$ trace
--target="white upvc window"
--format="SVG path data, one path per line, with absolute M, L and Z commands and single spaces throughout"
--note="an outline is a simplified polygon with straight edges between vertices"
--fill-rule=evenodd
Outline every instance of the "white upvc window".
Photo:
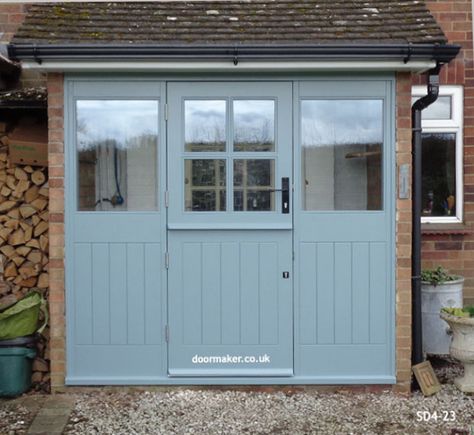
M 438 100 L 422 112 L 422 223 L 461 223 L 463 218 L 463 86 L 441 86 Z M 412 90 L 413 102 L 426 94 L 426 86 L 414 86 Z

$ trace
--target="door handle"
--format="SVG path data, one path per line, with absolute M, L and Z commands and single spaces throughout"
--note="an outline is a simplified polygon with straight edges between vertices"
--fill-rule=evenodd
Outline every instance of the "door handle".
M 282 202 L 282 213 L 285 214 L 289 214 L 290 208 L 290 195 L 289 178 L 287 177 L 282 177 L 281 182 L 281 189 L 269 189 L 268 192 L 282 192 L 281 198 Z

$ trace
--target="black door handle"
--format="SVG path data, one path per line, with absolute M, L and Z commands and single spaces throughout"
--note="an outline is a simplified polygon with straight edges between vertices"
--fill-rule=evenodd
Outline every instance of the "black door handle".
M 285 214 L 289 214 L 290 210 L 290 191 L 289 178 L 287 177 L 282 177 L 281 181 L 282 201 L 282 213 Z
M 287 177 L 282 177 L 281 182 L 281 189 L 269 189 L 266 191 L 271 192 L 282 192 L 282 213 L 284 214 L 288 214 L 290 209 L 289 204 L 290 197 L 289 178 Z

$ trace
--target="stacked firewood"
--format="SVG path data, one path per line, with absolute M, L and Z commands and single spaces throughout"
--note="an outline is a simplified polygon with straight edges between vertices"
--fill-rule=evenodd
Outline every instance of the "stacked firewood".
M 4 132 L 0 131 L 0 307 L 13 303 L 33 289 L 38 290 L 47 298 L 48 286 L 48 243 L 48 212 L 49 194 L 47 174 L 47 168 L 10 164 L 8 153 L 9 136 Z M 33 380 L 37 388 L 47 389 L 49 384 L 48 353 L 46 341 L 42 340 L 38 344 L 39 355 L 33 366 Z

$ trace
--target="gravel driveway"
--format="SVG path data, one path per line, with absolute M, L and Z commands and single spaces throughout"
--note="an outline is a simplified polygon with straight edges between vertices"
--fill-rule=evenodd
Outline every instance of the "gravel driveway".
M 451 361 L 433 361 L 439 380 L 444 383 L 442 391 L 434 397 L 425 398 L 418 392 L 408 398 L 388 392 L 375 394 L 300 392 L 294 394 L 245 392 L 240 391 L 180 390 L 169 392 L 112 393 L 103 392 L 78 395 L 75 409 L 71 417 L 65 433 L 72 434 L 204 434 L 208 435 L 219 434 L 340 434 L 470 434 L 471 425 L 474 434 L 474 397 L 459 392 L 452 384 L 452 379 L 460 373 L 460 368 Z
M 365 434 L 452 434 L 469 435 L 474 434 L 474 396 L 461 393 L 452 384 L 453 377 L 460 374 L 461 369 L 451 361 L 435 360 L 433 364 L 438 377 L 443 384 L 442 392 L 426 399 L 419 392 L 407 397 L 388 392 L 384 393 L 328 393 L 311 391 L 288 393 L 270 393 L 227 390 L 171 389 L 171 392 L 113 392 L 99 389 L 88 393 L 68 394 L 76 403 L 64 433 L 69 434 L 112 434 L 116 435 L 147 434 L 227 434 Z M 0 434 L 25 434 L 30 415 L 16 402 L 0 402 Z M 37 398 L 45 396 L 32 395 Z

